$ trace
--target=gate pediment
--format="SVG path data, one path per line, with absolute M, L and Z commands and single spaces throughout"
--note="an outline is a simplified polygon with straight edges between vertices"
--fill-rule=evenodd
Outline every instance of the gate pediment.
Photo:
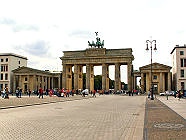
M 25 66 L 18 68 L 12 71 L 14 73 L 18 73 L 16 74 L 21 73 L 41 73 L 39 74 L 43 73 L 48 74 L 52 74 L 49 72 L 40 70 L 27 67 L 23 67 Z
M 166 69 L 170 70 L 172 67 L 162 64 L 158 63 L 152 63 L 152 68 L 153 70 L 158 69 L 158 70 L 161 69 Z M 149 64 L 144 66 L 143 66 L 139 68 L 141 70 L 139 71 L 144 70 L 150 70 L 151 68 L 151 64 Z

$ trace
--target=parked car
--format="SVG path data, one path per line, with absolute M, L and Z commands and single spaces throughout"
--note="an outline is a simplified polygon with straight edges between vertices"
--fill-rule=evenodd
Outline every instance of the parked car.
M 83 95 L 88 95 L 89 94 L 89 90 L 87 89 L 84 90 L 80 93 Z
M 174 95 L 174 91 L 164 91 L 166 92 L 162 92 L 158 95 L 163 96 L 167 95 L 170 96 Z

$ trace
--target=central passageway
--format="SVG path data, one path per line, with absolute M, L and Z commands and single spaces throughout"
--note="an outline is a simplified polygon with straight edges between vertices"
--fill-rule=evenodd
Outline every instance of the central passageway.
M 44 140 L 106 140 L 143 140 L 144 115 L 145 105 L 146 96 L 130 96 L 106 95 L 104 96 L 99 96 L 96 98 L 92 98 L 80 100 L 61 102 L 52 104 L 48 104 L 37 106 L 32 106 L 19 108 L 15 108 L 4 110 L 0 110 L 0 117 L 1 115 L 0 124 L 0 139 L 7 140 L 11 139 L 12 140 L 31 140 L 35 139 Z

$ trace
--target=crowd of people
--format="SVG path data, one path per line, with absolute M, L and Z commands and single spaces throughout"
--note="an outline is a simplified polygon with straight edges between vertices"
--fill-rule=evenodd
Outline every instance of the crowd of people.
M 103 90 L 93 90 L 89 91 L 88 89 L 82 90 L 81 89 L 71 90 L 63 88 L 61 89 L 56 88 L 54 89 L 45 89 L 45 90 L 40 87 L 39 89 L 32 91 L 29 89 L 24 90 L 21 88 L 17 87 L 15 91 L 16 92 L 10 93 L 8 87 L 6 87 L 1 94 L 2 98 L 7 99 L 9 98 L 9 94 L 13 96 L 15 95 L 18 98 L 22 98 L 23 94 L 25 97 L 25 95 L 29 97 L 35 95 L 39 97 L 37 98 L 43 98 L 44 94 L 46 96 L 53 97 L 51 96 L 63 97 L 67 97 L 76 95 L 80 95 L 84 97 L 90 94 L 90 96 L 95 97 L 96 97 L 96 92 L 98 95 L 119 94 L 125 94 L 123 93 L 130 95 L 128 96 L 132 96 L 137 93 L 135 91 L 129 92 L 131 91 L 126 92 L 121 90 L 122 91 L 107 90 L 109 91 Z

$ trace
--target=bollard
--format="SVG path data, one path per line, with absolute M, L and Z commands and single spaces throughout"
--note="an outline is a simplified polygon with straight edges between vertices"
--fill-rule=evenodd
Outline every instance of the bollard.
M 168 99 L 168 94 L 166 95 L 167 97 L 167 101 Z

